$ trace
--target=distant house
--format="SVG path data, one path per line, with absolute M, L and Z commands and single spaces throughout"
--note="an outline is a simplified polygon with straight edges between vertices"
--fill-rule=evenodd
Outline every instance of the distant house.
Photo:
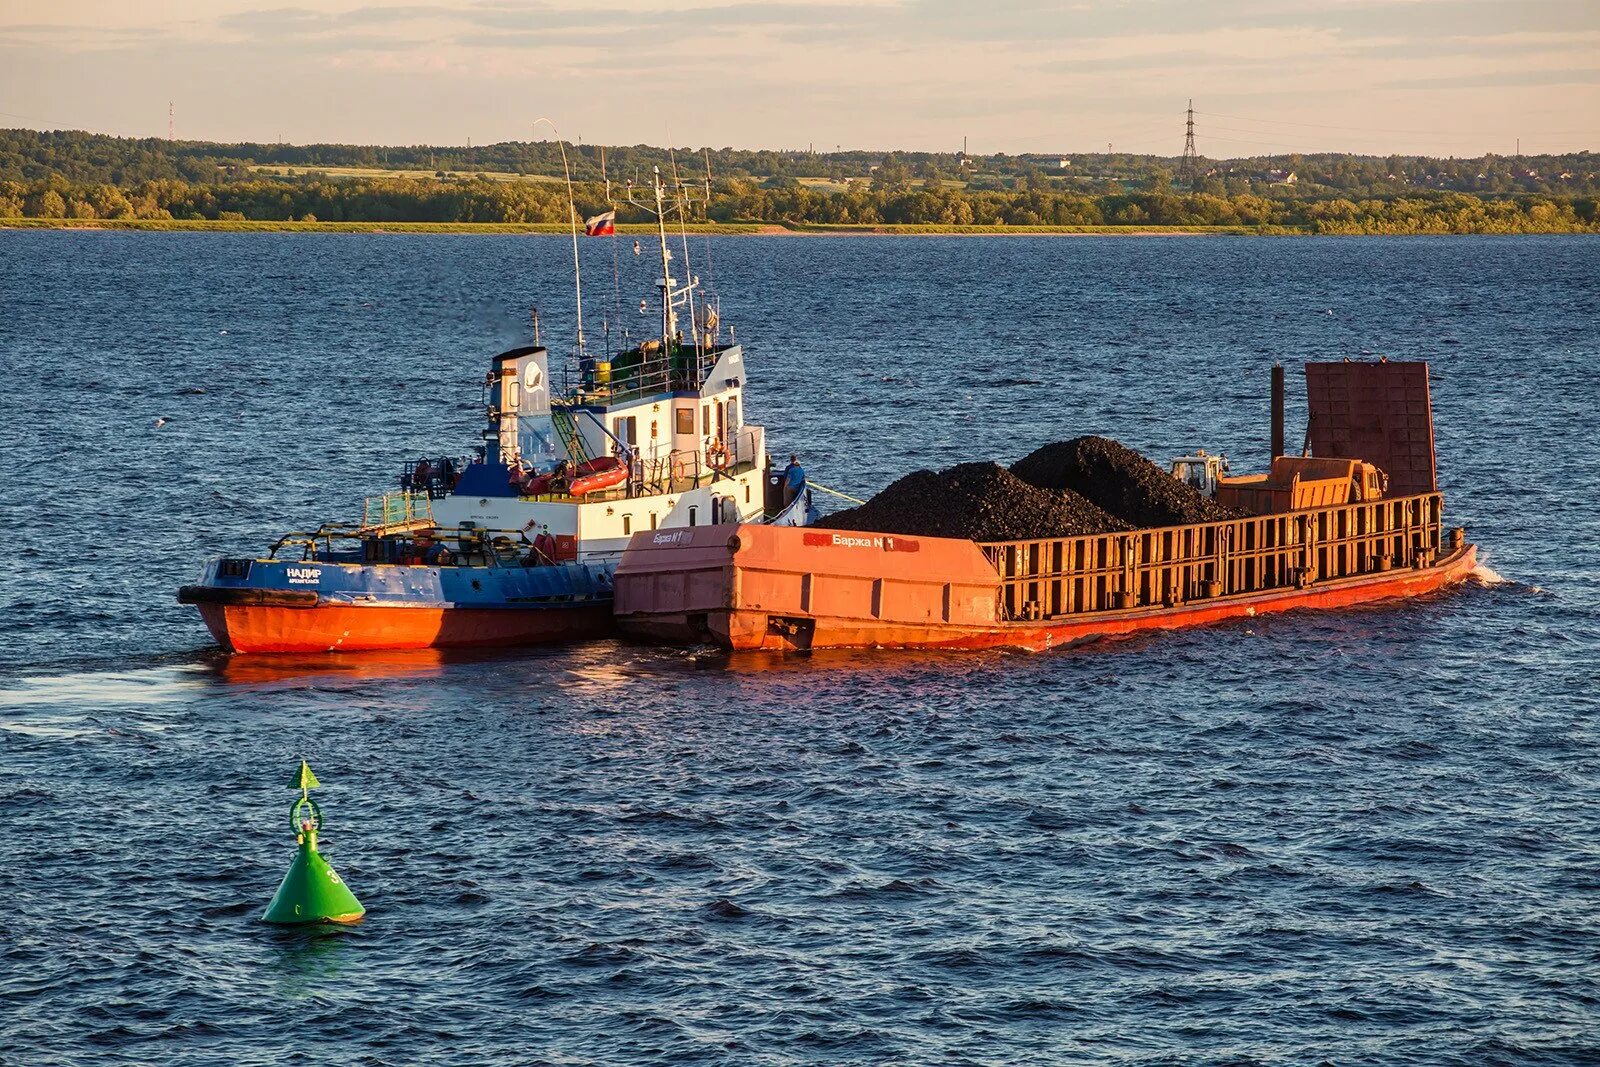
M 1069 169 L 1072 165 L 1070 159 L 1064 158 L 1060 158 L 1057 164 L 1058 169 Z
M 1297 172 L 1280 169 L 1268 170 L 1265 176 L 1267 182 L 1272 185 L 1295 185 L 1298 181 Z

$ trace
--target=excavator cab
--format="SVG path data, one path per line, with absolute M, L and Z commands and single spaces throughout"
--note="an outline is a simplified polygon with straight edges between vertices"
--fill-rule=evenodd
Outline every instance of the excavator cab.
M 1201 449 L 1192 455 L 1179 457 L 1171 461 L 1170 472 L 1175 479 L 1192 487 L 1208 497 L 1214 497 L 1220 480 L 1230 471 L 1229 463 L 1225 454 L 1211 455 Z

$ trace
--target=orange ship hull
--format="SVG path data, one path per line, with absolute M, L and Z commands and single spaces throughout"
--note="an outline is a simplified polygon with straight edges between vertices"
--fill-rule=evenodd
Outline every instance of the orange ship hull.
M 1445 536 L 1437 494 L 1214 523 L 1065 540 L 982 545 L 966 540 L 747 526 L 636 534 L 615 574 L 615 609 L 620 629 L 643 638 L 683 644 L 710 642 L 732 651 L 781 651 L 863 647 L 1045 650 L 1084 641 L 1300 609 L 1331 609 L 1425 595 L 1466 579 L 1476 565 L 1476 550 L 1458 529 Z
M 535 610 L 390 605 L 290 607 L 283 606 L 204 603 L 196 605 L 210 633 L 225 650 L 236 653 L 294 653 L 506 646 L 557 642 L 605 636 L 613 631 L 610 604 Z
M 805 648 L 849 648 L 853 647 L 1046 650 L 1097 639 L 1194 626 L 1299 609 L 1335 609 L 1426 595 L 1466 579 L 1476 565 L 1476 546 L 1468 546 L 1457 555 L 1435 567 L 1401 574 L 1349 580 L 1323 587 L 1265 594 L 1226 601 L 1113 613 L 1091 618 L 967 627 L 938 624 L 919 625 L 838 618 L 817 618 Z M 767 613 L 731 610 L 712 614 L 706 619 L 713 642 L 732 651 L 787 651 L 796 647 L 787 635 L 772 632 Z

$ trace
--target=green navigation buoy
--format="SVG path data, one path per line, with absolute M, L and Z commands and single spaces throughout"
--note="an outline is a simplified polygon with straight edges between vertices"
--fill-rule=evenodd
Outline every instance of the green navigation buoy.
M 328 922 L 353 923 L 362 919 L 366 910 L 317 850 L 317 836 L 324 824 L 320 805 L 309 797 L 309 790 L 321 785 L 303 758 L 291 787 L 300 790 L 301 796 L 291 806 L 291 826 L 297 837 L 298 850 L 290 867 L 263 917 L 264 922 L 287 925 Z

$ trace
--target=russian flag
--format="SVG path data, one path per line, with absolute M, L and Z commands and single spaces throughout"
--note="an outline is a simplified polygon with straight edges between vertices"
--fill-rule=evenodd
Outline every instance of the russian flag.
M 600 236 L 611 235 L 615 233 L 615 211 L 613 210 L 588 219 L 584 223 L 584 231 L 586 236 Z

